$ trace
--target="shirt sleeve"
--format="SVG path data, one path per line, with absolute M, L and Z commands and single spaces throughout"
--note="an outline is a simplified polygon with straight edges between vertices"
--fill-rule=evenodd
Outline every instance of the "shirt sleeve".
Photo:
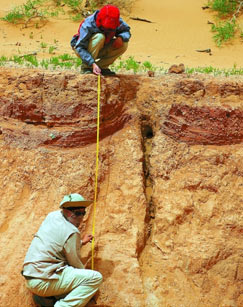
M 95 61 L 91 55 L 88 51 L 88 49 L 89 41 L 93 34 L 94 34 L 100 31 L 98 29 L 95 25 L 94 16 L 94 14 L 87 18 L 86 18 L 82 25 L 80 29 L 80 34 L 75 46 L 75 49 L 79 54 L 83 62 L 90 66 L 95 62 Z
M 81 243 L 80 236 L 78 233 L 74 233 L 69 237 L 64 246 L 64 253 L 68 264 L 73 267 L 75 268 L 84 269 L 84 266 L 80 258 L 80 253 Z
M 121 37 L 124 42 L 128 42 L 129 41 L 131 36 L 130 27 L 121 17 L 120 20 L 120 25 L 117 29 L 116 31 L 116 35 L 117 37 Z

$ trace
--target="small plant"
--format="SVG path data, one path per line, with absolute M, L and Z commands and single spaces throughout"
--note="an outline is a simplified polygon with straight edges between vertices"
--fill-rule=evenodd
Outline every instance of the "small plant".
M 82 3 L 83 5 L 83 0 L 63 0 L 64 3 L 70 8 L 71 8 L 72 11 L 77 12 L 82 11 L 83 8 Z
M 57 57 L 52 57 L 50 60 L 50 64 L 51 64 L 55 66 L 59 66 L 60 65 L 59 60 L 59 58 Z
M 56 49 L 58 48 L 54 46 L 50 46 L 49 49 L 49 54 L 53 54 L 55 49 Z
M 154 71 L 155 70 L 153 65 L 148 61 L 144 61 L 146 62 L 142 62 L 144 63 L 142 64 L 144 68 L 145 72 L 146 70 L 149 71 Z
M 78 13 L 74 15 L 70 18 L 75 22 L 78 22 L 82 20 L 83 18 L 84 20 L 84 17 L 82 13 Z
M 23 19 L 24 15 L 23 14 L 19 8 L 15 8 L 10 12 L 9 12 L 6 16 L 1 18 L 1 20 L 7 21 L 7 22 L 15 24 L 19 22 L 19 21 Z
M 218 12 L 218 18 L 225 19 L 222 21 L 217 21 L 216 24 L 212 24 L 212 31 L 217 33 L 213 36 L 213 37 L 217 45 L 218 46 L 232 38 L 233 38 L 238 31 L 239 27 L 237 23 L 237 18 L 242 14 L 243 10 L 243 1 L 239 0 L 209 0 L 208 2 L 208 6 L 213 10 Z
M 28 0 L 27 2 L 20 6 L 16 7 L 11 11 L 5 17 L 1 18 L 3 20 L 12 23 L 16 24 L 19 23 L 24 23 L 25 27 L 34 19 L 42 20 L 45 18 L 45 14 L 43 10 L 41 10 L 41 6 L 45 0 Z
M 42 50 L 43 49 L 47 48 L 47 43 L 41 42 L 40 47 L 41 45 Z
M 217 11 L 220 16 L 223 16 L 228 15 L 232 13 L 236 10 L 237 5 L 239 2 L 240 1 L 232 0 L 212 0 L 208 1 L 208 4 L 211 9 Z
M 72 57 L 68 54 L 65 53 L 65 54 L 59 56 L 60 59 L 64 62 L 65 61 L 69 61 L 73 59 L 73 57 Z
M 3 56 L 1 56 L 0 59 L 0 66 L 1 66 L 5 65 L 8 60 L 7 57 Z
M 100 1 L 92 0 L 88 1 L 92 3 L 91 8 L 93 4 L 93 8 L 94 10 L 97 6 L 98 3 L 98 7 L 100 7 L 107 4 L 115 5 L 116 6 L 126 14 L 130 13 L 131 11 L 132 6 L 134 2 L 134 0 L 98 0 Z
M 75 57 L 74 64 L 75 68 L 79 68 L 82 64 L 82 60 L 78 57 Z
M 11 58 L 12 61 L 17 64 L 22 65 L 24 62 L 24 58 L 19 56 L 13 56 L 13 58 Z
M 26 27 L 29 25 L 33 25 L 37 28 L 38 28 L 42 25 L 44 25 L 47 19 L 47 17 L 53 17 L 58 15 L 58 11 L 56 10 L 54 11 L 49 8 L 51 7 L 46 7 L 48 0 L 27 0 L 27 2 L 22 5 L 16 7 L 12 10 L 5 16 L 0 19 L 14 24 L 22 24 Z
M 41 63 L 40 61 L 40 66 L 46 69 L 48 69 L 49 63 L 49 61 L 44 59 L 42 59 Z
M 25 61 L 31 64 L 32 66 L 37 67 L 38 67 L 38 61 L 35 55 L 24 55 L 23 57 Z
M 125 62 L 125 66 L 127 70 L 133 70 L 134 73 L 137 73 L 139 69 L 139 62 L 135 61 L 133 57 L 129 57 Z
M 83 17 L 84 9 L 83 0 L 63 0 L 63 2 L 70 8 L 70 12 L 75 15 L 71 17 L 75 21 L 80 21 Z
M 212 24 L 212 31 L 217 33 L 213 36 L 213 37 L 217 45 L 217 46 L 221 46 L 223 42 L 225 42 L 232 38 L 234 36 L 236 29 L 236 25 L 235 20 L 231 21 L 220 22 L 216 25 Z
M 136 61 L 135 61 L 133 57 L 130 57 L 124 61 L 120 61 L 116 68 L 117 70 L 124 69 L 130 71 L 128 70 L 133 70 L 134 73 L 137 73 L 139 69 L 139 63 Z
M 53 1 L 56 6 L 60 6 L 62 1 L 63 0 L 53 0 Z

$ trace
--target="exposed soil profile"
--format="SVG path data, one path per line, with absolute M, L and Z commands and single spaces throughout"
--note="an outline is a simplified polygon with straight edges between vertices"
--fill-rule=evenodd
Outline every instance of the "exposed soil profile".
M 238 77 L 223 78 L 201 75 L 193 76 L 168 74 L 163 76 L 151 77 L 127 75 L 119 75 L 115 77 L 101 77 L 101 118 L 98 193 L 94 267 L 104 275 L 104 281 L 96 297 L 97 305 L 109 307 L 194 306 L 204 307 L 241 306 L 243 302 L 240 288 L 242 281 L 241 236 L 243 228 L 241 211 L 243 199 L 243 148 L 242 144 L 243 80 Z M 3 265 L 0 269 L 1 294 L 0 299 L 2 306 L 34 306 L 31 296 L 20 273 L 25 255 L 31 240 L 47 213 L 57 210 L 63 195 L 73 192 L 78 192 L 92 200 L 94 193 L 95 164 L 96 150 L 95 137 L 97 117 L 97 77 L 92 75 L 86 76 L 70 71 L 63 72 L 28 69 L 0 68 L 0 181 L 3 191 L 0 201 L 0 248 Z M 91 206 L 80 231 L 91 232 L 93 218 Z M 90 246 L 85 246 L 81 252 L 83 262 L 90 268 L 91 253 Z
M 149 76 L 119 74 L 113 78 L 101 76 L 100 140 L 98 190 L 95 242 L 95 269 L 103 273 L 104 281 L 96 298 L 97 304 L 89 303 L 89 307 L 243 307 L 242 283 L 243 277 L 242 246 L 243 156 L 243 76 L 217 77 L 200 74 L 168 74 Z M 2 266 L 0 266 L 0 307 L 36 307 L 20 273 L 26 252 L 33 237 L 46 215 L 51 211 L 58 210 L 63 195 L 77 192 L 93 200 L 96 160 L 97 90 L 97 77 L 93 75 L 81 75 L 75 71 L 50 71 L 42 69 L 12 68 L 0 67 L 0 183 L 2 190 L 0 201 L 0 245 Z M 135 60 L 169 68 L 173 64 L 184 63 L 186 67 L 210 66 L 221 68 L 243 67 L 242 42 L 238 37 L 220 48 L 214 44 L 208 21 L 214 21 L 214 14 L 201 8 L 206 4 L 204 0 L 167 1 L 155 0 L 136 0 L 130 14 L 122 16 L 132 28 L 132 36 L 127 53 L 121 59 L 133 56 Z M 69 43 L 79 24 L 64 15 L 49 20 L 44 27 L 39 28 L 8 24 L 0 20 L 0 56 L 10 56 L 37 53 L 38 58 L 50 58 L 48 47 L 55 46 L 53 55 L 72 54 Z M 13 6 L 23 4 L 25 0 L 1 0 L 0 17 L 4 16 Z M 81 232 L 92 233 L 93 211 L 91 206 L 80 228 Z M 86 245 L 81 252 L 83 262 L 90 268 L 91 258 L 90 246 Z M 210 48 L 212 54 L 195 51 Z M 148 19 L 151 23 L 142 21 L 135 18 Z M 242 28 L 243 18 L 239 19 Z M 40 47 L 44 43 L 48 48 Z

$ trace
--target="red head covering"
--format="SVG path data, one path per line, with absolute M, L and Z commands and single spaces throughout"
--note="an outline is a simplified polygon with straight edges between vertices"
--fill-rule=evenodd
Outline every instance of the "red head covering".
M 116 6 L 108 5 L 107 5 L 100 9 L 100 10 L 97 15 L 96 22 L 97 27 L 102 27 L 106 29 L 116 29 L 120 24 L 119 20 L 120 16 L 120 14 L 119 10 Z

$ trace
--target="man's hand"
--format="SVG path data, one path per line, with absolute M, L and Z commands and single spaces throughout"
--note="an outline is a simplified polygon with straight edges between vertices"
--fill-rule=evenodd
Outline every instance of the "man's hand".
M 123 41 L 121 37 L 118 37 L 113 41 L 112 46 L 114 49 L 118 49 L 118 48 L 122 47 L 123 43 Z
M 89 234 L 85 234 L 82 239 L 82 243 L 83 245 L 87 244 L 87 243 L 92 241 L 93 237 L 93 236 Z
M 92 64 L 93 73 L 97 75 L 100 75 L 101 74 L 101 70 L 97 64 L 95 63 Z

